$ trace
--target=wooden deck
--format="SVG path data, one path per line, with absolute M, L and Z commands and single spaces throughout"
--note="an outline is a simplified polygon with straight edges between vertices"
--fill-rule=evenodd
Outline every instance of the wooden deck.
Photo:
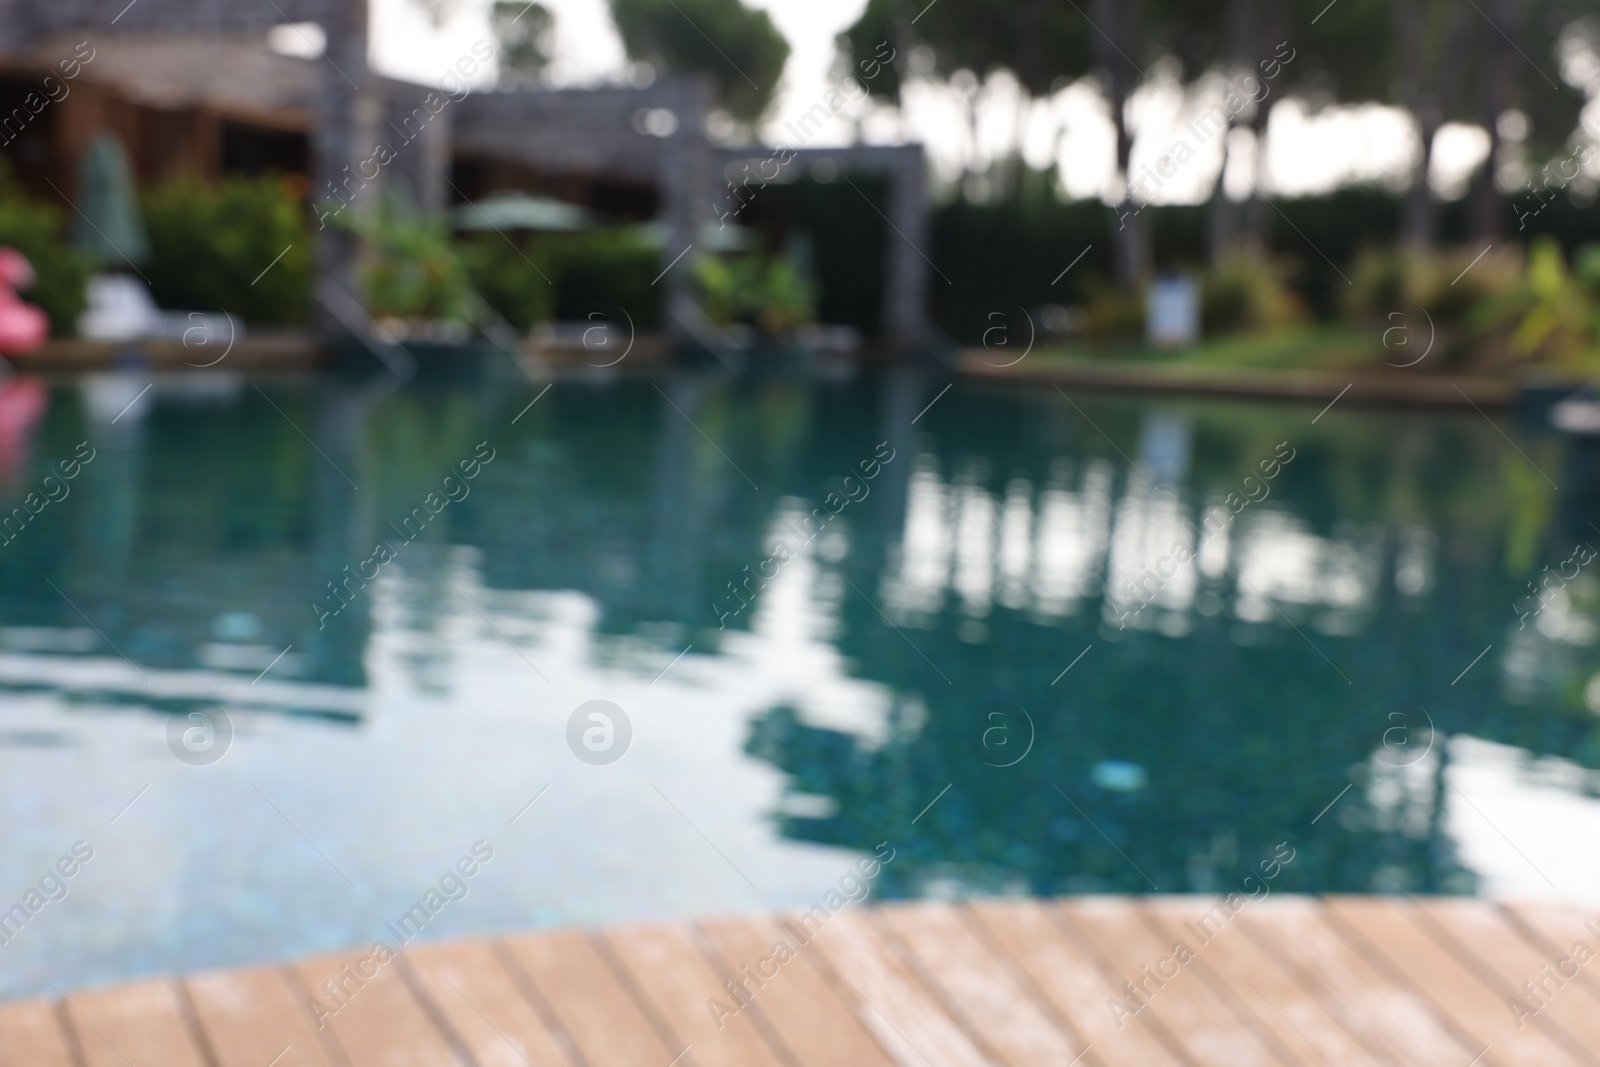
M 516 935 L 490 940 L 416 945 L 381 967 L 360 950 L 284 965 L 147 980 L 45 1000 L 0 1004 L 0 1067 L 426 1067 L 430 1065 L 640 1067 L 975 1067 L 988 1064 L 1248 1067 L 1267 1064 L 1519 1067 L 1600 1063 L 1600 959 L 1600 922 L 1572 908 L 1501 906 L 1469 899 L 1269 897 L 1231 914 L 1198 896 L 848 906 L 797 931 L 791 919 L 764 918 Z M 309 1001 L 320 994 L 326 1015 L 322 1028 Z M 742 1007 L 725 984 L 743 978 Z M 329 998 L 324 982 L 344 984 L 338 1002 Z M 1514 1016 L 1512 996 L 1537 1013 Z

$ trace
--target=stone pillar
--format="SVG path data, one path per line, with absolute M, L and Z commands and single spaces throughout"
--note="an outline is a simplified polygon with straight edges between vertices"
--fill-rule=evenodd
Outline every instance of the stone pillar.
M 669 343 L 681 343 L 694 339 L 693 325 L 701 315 L 693 293 L 690 265 L 699 249 L 684 250 L 698 241 L 701 225 L 708 217 L 707 205 L 714 176 L 710 172 L 715 159 L 704 133 L 704 121 L 710 106 L 710 86 L 698 80 L 685 79 L 675 87 L 678 91 L 667 97 L 677 121 L 675 130 L 667 138 L 660 157 L 660 216 L 666 224 L 667 239 L 662 251 L 661 268 L 673 264 L 657 284 L 665 287 L 663 331 Z
M 453 116 L 453 103 L 435 116 L 416 146 L 421 154 L 413 168 L 413 189 L 419 209 L 426 213 L 442 213 L 449 210 L 452 161 L 452 134 Z
M 377 188 L 360 177 L 360 164 L 373 153 L 381 105 L 373 90 L 373 77 L 367 65 L 367 0 L 327 0 L 322 26 L 326 35 L 326 61 L 318 64 L 320 76 L 315 103 L 315 126 L 312 142 L 312 200 L 322 214 L 343 203 L 340 218 L 367 209 Z M 318 224 L 317 282 L 332 281 L 355 295 L 359 241 L 326 218 Z M 330 316 L 320 312 L 317 326 L 324 334 L 340 332 Z
M 919 144 L 895 150 L 888 167 L 889 202 L 886 213 L 894 228 L 887 234 L 884 293 L 884 330 L 891 345 L 900 354 L 920 353 L 929 341 L 925 311 L 930 265 L 925 256 L 931 256 L 927 230 L 927 183 L 924 154 Z
M 38 35 L 34 22 L 34 6 L 22 0 L 0 0 L 0 54 L 22 53 L 35 42 Z
M 449 207 L 449 181 L 451 177 L 453 116 L 460 103 L 441 90 L 384 82 L 376 94 L 382 102 L 380 122 L 374 134 L 376 141 L 389 145 L 396 152 L 393 160 L 382 167 L 381 183 L 403 182 L 419 210 L 426 214 L 441 213 Z M 449 100 L 436 111 L 428 106 L 429 98 Z

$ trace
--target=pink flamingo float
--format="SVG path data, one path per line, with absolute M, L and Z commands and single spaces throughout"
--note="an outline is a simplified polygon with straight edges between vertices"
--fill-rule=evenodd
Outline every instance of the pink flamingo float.
M 30 288 L 35 280 L 35 274 L 27 259 L 13 248 L 0 248 L 0 355 L 25 353 L 40 347 L 48 337 L 49 327 L 48 319 L 42 310 L 21 300 L 16 290 Z

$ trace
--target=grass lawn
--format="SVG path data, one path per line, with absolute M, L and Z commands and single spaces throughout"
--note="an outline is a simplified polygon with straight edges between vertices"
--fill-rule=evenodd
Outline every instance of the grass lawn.
M 1339 370 L 1371 368 L 1381 363 L 1386 354 L 1377 335 L 1342 325 L 1322 324 L 1269 334 L 1239 334 L 1204 340 L 1196 346 L 1180 349 L 1159 348 L 1139 342 L 1097 346 L 1070 344 L 1041 346 L 1029 355 L 1031 360 L 1072 362 L 1089 361 L 1159 363 L 1198 368 L 1258 368 L 1312 370 Z M 1397 354 L 1389 358 L 1399 364 L 1412 357 Z

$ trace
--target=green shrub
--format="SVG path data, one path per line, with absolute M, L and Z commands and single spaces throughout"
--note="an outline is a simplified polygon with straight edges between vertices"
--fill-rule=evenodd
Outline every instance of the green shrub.
M 1145 310 L 1142 295 L 1128 294 L 1098 278 L 1088 278 L 1083 283 L 1085 294 L 1086 331 L 1092 344 L 1098 346 L 1138 340 L 1143 337 L 1145 329 Z
M 66 237 L 64 212 L 53 204 L 32 198 L 14 179 L 7 161 L 0 157 L 0 246 L 13 247 L 28 259 L 36 274 L 35 286 L 23 294 L 24 299 L 39 306 L 49 317 L 53 336 L 71 336 L 87 302 L 86 285 L 95 268 L 92 259 L 71 247 Z
M 299 325 L 307 322 L 313 271 L 313 239 L 303 206 L 284 179 L 269 176 L 255 178 L 231 177 L 211 186 L 193 177 L 178 177 L 146 192 L 142 202 L 153 254 L 144 270 L 157 303 L 166 308 L 226 311 L 256 325 L 279 326 Z
M 1393 248 L 1366 250 L 1358 256 L 1351 270 L 1351 282 L 1346 299 L 1346 312 L 1361 325 L 1379 331 L 1398 321 L 1394 316 L 1411 316 L 1422 310 L 1435 338 L 1429 369 L 1455 367 L 1470 363 L 1486 366 L 1500 361 L 1506 350 L 1505 338 L 1528 303 L 1529 295 L 1522 253 L 1514 245 L 1484 252 L 1468 248 L 1422 251 Z
M 790 257 L 747 254 L 726 259 L 712 254 L 696 259 L 694 270 L 708 316 L 719 323 L 743 322 L 756 326 L 770 336 L 781 335 L 812 321 L 816 315 L 814 295 L 802 272 Z
M 473 234 L 455 245 L 475 289 L 499 315 L 520 332 L 551 319 L 576 321 L 608 304 L 624 309 L 638 329 L 657 329 L 662 321 L 663 285 L 654 284 L 662 270 L 661 250 L 633 228 L 614 228 L 586 232 L 526 235 Z
M 1227 256 L 1205 276 L 1202 295 L 1202 321 L 1204 331 L 1208 336 L 1246 331 L 1278 330 L 1292 325 L 1305 318 L 1301 300 L 1286 284 L 1287 269 L 1284 264 L 1257 253 L 1238 251 Z
M 1368 249 L 1359 255 L 1353 268 L 1346 310 L 1362 322 L 1381 323 L 1391 313 L 1423 308 L 1437 326 L 1466 325 L 1483 303 L 1515 291 L 1525 281 L 1522 257 L 1513 245 L 1480 255 L 1481 250 L 1455 249 L 1424 252 L 1396 249 Z
M 636 229 L 619 227 L 572 234 L 471 234 L 454 245 L 474 291 L 520 334 L 555 317 L 571 323 L 607 306 L 621 307 L 639 330 L 655 330 L 661 326 L 663 286 L 653 282 L 661 275 L 661 250 Z
M 1495 324 L 1513 323 L 1508 348 L 1514 358 L 1592 372 L 1600 358 L 1597 348 L 1597 326 L 1600 322 L 1600 251 L 1589 245 L 1575 252 L 1576 272 L 1568 271 L 1557 240 L 1547 235 L 1536 238 L 1530 246 L 1524 285 L 1486 306 L 1478 318 Z
M 548 243 L 534 239 L 515 244 L 517 237 L 489 233 L 475 235 L 461 242 L 457 247 L 472 284 L 488 305 L 520 333 L 525 333 L 535 324 L 549 320 L 554 314 L 557 296 L 553 277 L 559 272 L 551 259 Z
M 361 273 L 365 307 L 374 318 L 446 321 L 469 324 L 475 320 L 475 293 L 465 264 L 452 241 L 447 219 L 421 215 L 403 194 L 389 190 L 366 214 L 344 213 L 337 217 L 336 224 L 358 234 L 367 243 Z
M 663 320 L 665 284 L 655 284 L 663 265 L 661 250 L 636 229 L 618 228 L 548 237 L 555 271 L 552 276 L 556 289 L 556 316 L 564 320 L 582 319 L 586 307 L 595 302 L 606 302 L 622 307 L 639 330 L 658 329 Z
M 1348 316 L 1365 324 L 1380 322 L 1391 312 L 1406 310 L 1411 305 L 1407 285 L 1407 263 L 1396 248 L 1369 248 L 1363 250 L 1350 268 L 1351 282 L 1344 299 L 1344 310 Z

